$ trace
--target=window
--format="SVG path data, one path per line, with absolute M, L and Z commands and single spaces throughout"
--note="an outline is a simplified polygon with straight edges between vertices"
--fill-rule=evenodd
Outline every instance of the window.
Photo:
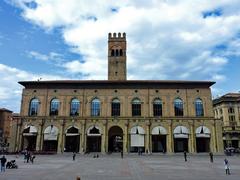
M 141 116 L 141 101 L 140 100 L 136 98 L 136 100 L 135 98 L 132 102 L 132 116 Z
M 111 52 L 111 56 L 114 56 L 114 50 L 112 48 Z
M 229 115 L 229 120 L 232 122 L 236 121 L 235 120 L 235 116 L 231 115 L 230 117 Z
M 196 115 L 197 117 L 204 116 L 204 112 L 202 100 L 200 99 L 196 99 L 195 102 L 195 109 Z
M 120 103 L 119 99 L 114 99 L 112 102 L 111 107 L 112 105 L 112 116 L 120 116 Z
M 60 101 L 58 99 L 54 98 L 53 100 L 52 98 L 50 109 L 50 115 L 58 115 L 60 105 Z
M 228 113 L 234 113 L 234 108 L 233 107 L 229 107 L 228 109 Z
M 175 116 L 183 116 L 183 101 L 179 98 L 178 98 L 174 100 L 174 104 Z
M 155 99 L 153 103 L 153 115 L 156 116 L 162 116 L 162 101 L 159 99 Z
M 39 103 L 40 103 L 38 99 L 36 98 L 35 98 L 31 100 L 29 108 L 29 116 L 36 116 L 38 113 Z
M 123 52 L 121 48 L 120 51 L 120 56 L 123 56 Z
M 100 116 L 100 100 L 96 98 L 92 100 L 91 105 L 91 116 Z
M 70 115 L 73 116 L 78 116 L 79 114 L 80 105 L 80 101 L 78 99 L 74 98 L 73 100 L 72 98 L 70 110 Z

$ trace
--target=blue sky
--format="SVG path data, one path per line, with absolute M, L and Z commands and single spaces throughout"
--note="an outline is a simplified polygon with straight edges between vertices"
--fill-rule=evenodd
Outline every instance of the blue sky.
M 36 80 L 40 78 L 44 80 L 54 79 L 107 79 L 107 42 L 108 32 L 126 32 L 128 44 L 128 79 L 152 79 L 211 80 L 217 83 L 211 88 L 214 97 L 230 92 L 240 91 L 239 71 L 240 63 L 240 2 L 236 0 L 204 0 L 198 1 L 163 0 L 155 1 L 131 0 L 107 1 L 95 0 L 94 2 L 82 0 L 2 0 L 0 4 L 0 75 L 1 79 L 0 86 L 0 106 L 19 113 L 22 87 L 16 82 L 24 80 Z

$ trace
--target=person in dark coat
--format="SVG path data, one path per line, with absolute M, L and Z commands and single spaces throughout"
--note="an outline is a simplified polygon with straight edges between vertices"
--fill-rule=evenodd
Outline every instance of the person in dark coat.
M 5 172 L 5 165 L 7 160 L 4 155 L 3 157 L 2 155 L 1 162 L 1 172 Z
M 75 161 L 76 154 L 77 153 L 73 152 L 73 161 Z
M 184 151 L 184 159 L 186 163 L 187 161 L 187 153 L 188 152 Z
M 213 163 L 213 153 L 211 151 L 209 154 L 210 158 L 210 162 Z
M 121 150 L 121 157 L 123 160 L 123 150 Z

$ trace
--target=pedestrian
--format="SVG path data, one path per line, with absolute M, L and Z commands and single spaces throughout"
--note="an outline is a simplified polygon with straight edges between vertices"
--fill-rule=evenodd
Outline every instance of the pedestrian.
M 184 151 L 184 157 L 186 163 L 187 161 L 187 153 L 188 152 Z
M 27 152 L 27 153 L 26 157 L 27 155 L 26 159 L 27 161 L 25 162 L 29 163 L 30 157 L 31 157 L 30 152 Z
M 1 162 L 1 172 L 5 172 L 5 164 L 7 160 L 4 155 L 3 157 L 2 155 Z
M 224 164 L 226 175 L 230 175 L 230 169 L 229 162 L 225 157 L 224 162 Z
M 209 154 L 210 158 L 210 162 L 213 163 L 213 153 L 211 151 Z
M 32 163 L 33 164 L 34 163 L 35 155 L 32 154 L 30 160 Z
M 76 154 L 77 153 L 73 152 L 73 161 L 75 161 Z
M 123 150 L 121 150 L 121 157 L 123 160 Z

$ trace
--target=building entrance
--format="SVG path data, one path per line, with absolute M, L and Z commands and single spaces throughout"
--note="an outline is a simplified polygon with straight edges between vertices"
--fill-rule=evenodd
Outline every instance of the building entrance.
M 166 152 L 166 135 L 152 135 L 152 152 Z
M 22 142 L 23 149 L 27 149 L 29 151 L 35 151 L 36 149 L 36 145 L 37 133 L 37 129 L 33 126 L 29 125 L 31 126 L 28 126 L 24 129 L 23 134 L 23 144 Z
M 119 152 L 123 151 L 123 131 L 120 127 L 116 126 L 114 126 L 110 128 L 108 134 L 109 139 L 108 142 L 108 152 Z
M 88 128 L 87 139 L 87 147 L 86 152 L 101 152 L 101 133 L 99 127 L 95 126 Z
M 196 138 L 197 153 L 198 152 L 210 152 L 210 147 L 209 146 L 210 142 L 210 138 Z
M 68 129 L 65 136 L 65 151 L 68 152 L 79 152 L 79 148 L 80 140 L 79 130 L 77 128 L 73 127 L 72 127 Z

